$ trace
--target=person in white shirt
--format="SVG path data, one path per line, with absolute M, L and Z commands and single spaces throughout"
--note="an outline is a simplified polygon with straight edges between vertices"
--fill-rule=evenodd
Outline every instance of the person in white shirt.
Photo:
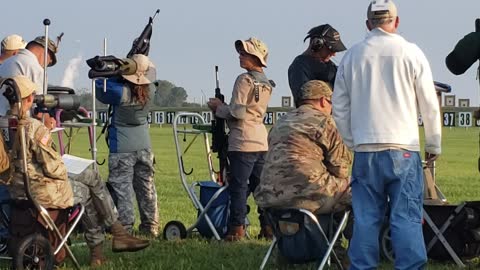
M 422 230 L 423 183 L 417 114 L 421 113 L 425 129 L 425 148 L 427 162 L 433 162 L 441 152 L 441 131 L 440 112 L 430 66 L 423 52 L 414 44 L 408 42 L 396 33 L 399 23 L 396 6 L 392 1 L 372 1 L 368 8 L 366 25 L 370 31 L 364 40 L 346 52 L 338 69 L 333 96 L 333 117 L 346 145 L 354 151 L 354 159 L 351 184 L 352 190 L 352 203 L 355 219 L 353 237 L 350 243 L 349 254 L 351 262 L 351 269 L 377 269 L 379 258 L 379 249 L 378 236 L 385 217 L 387 206 L 390 210 L 390 225 L 393 249 L 395 256 L 395 269 L 420 269 L 425 266 L 427 259 Z

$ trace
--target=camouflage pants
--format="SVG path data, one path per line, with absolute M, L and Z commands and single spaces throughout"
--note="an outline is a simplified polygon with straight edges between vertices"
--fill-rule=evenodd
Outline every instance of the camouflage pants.
M 73 190 L 75 204 L 79 203 L 85 206 L 85 213 L 82 219 L 82 222 L 85 228 L 85 238 L 89 247 L 93 247 L 103 242 L 105 237 L 103 230 L 104 225 L 108 227 L 118 220 L 118 214 L 114 205 L 111 197 L 106 188 L 105 183 L 101 181 L 101 178 L 97 171 L 93 169 L 87 169 L 80 174 L 68 176 L 70 180 Z
M 159 219 L 157 201 L 157 195 L 154 180 L 153 154 L 150 149 L 146 149 L 128 153 L 110 153 L 109 158 L 109 176 L 108 180 L 117 198 L 117 207 L 119 214 L 119 220 L 127 230 L 132 230 L 135 220 L 133 201 L 134 192 L 137 200 L 141 222 L 139 226 L 139 231 L 152 232 L 158 232 L 158 225 Z

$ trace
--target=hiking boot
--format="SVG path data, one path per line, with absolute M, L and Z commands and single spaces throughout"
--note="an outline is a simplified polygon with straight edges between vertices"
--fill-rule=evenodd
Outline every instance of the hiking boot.
M 242 239 L 245 235 L 245 229 L 243 225 L 239 225 L 241 226 L 231 226 L 228 231 L 224 239 L 228 242 L 238 241 Z
M 262 225 L 259 235 L 258 234 L 257 239 L 260 239 L 273 240 L 273 231 L 271 226 L 269 225 L 264 225 L 263 227 Z
M 106 259 L 103 254 L 103 244 L 100 244 L 96 246 L 91 248 L 90 249 L 90 267 L 94 268 L 103 265 L 106 261 Z
M 143 249 L 149 246 L 149 241 L 140 239 L 132 236 L 128 232 L 123 226 L 120 222 L 115 222 L 111 227 L 111 232 L 113 237 L 112 242 L 112 252 L 134 252 Z

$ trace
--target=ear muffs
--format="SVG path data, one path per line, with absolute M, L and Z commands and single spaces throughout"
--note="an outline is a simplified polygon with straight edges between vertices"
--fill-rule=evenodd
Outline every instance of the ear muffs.
M 326 26 L 323 32 L 318 36 L 311 36 L 311 49 L 316 52 L 318 51 L 327 43 L 324 37 L 326 37 L 325 36 L 331 28 L 330 26 Z

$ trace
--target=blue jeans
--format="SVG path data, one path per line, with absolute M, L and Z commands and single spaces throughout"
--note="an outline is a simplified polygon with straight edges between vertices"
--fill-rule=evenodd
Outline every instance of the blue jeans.
M 230 198 L 230 209 L 229 226 L 240 226 L 245 224 L 245 220 L 247 213 L 247 198 L 255 189 L 259 185 L 260 177 L 264 163 L 264 159 L 266 152 L 245 152 L 231 151 L 227 153 L 230 164 L 230 171 L 228 179 Z M 262 214 L 259 219 L 262 223 Z
M 355 152 L 352 174 L 352 205 L 355 217 L 353 235 L 350 243 L 349 254 L 351 262 L 351 270 L 357 270 L 376 269 L 379 261 L 379 233 L 385 217 L 387 203 L 390 208 L 390 219 L 391 239 L 395 256 L 395 269 L 423 269 L 427 263 L 427 258 L 422 229 L 423 181 L 420 153 L 401 150 L 389 150 L 377 152 Z

